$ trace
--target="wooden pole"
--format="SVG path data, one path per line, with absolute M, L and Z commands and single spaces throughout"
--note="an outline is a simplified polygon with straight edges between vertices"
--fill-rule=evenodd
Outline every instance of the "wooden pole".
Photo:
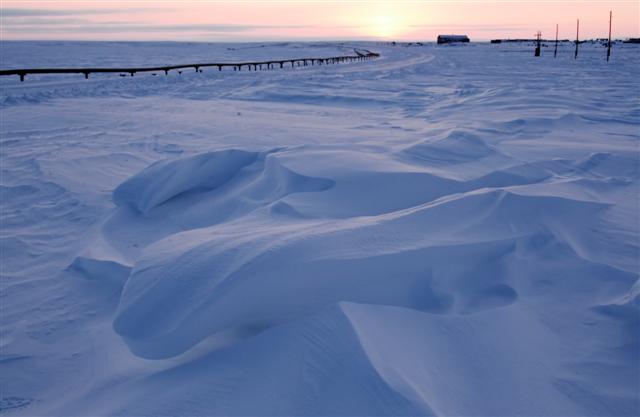
M 609 62 L 611 53 L 611 36 L 612 18 L 612 11 L 610 11 L 609 33 L 608 39 L 607 58 L 607 62 Z
M 556 26 L 556 35 L 555 44 L 554 55 L 554 59 L 557 55 L 558 41 L 558 23 Z
M 576 45 L 574 59 L 577 59 L 578 54 L 579 36 L 579 19 L 577 19 L 577 25 L 575 47 Z

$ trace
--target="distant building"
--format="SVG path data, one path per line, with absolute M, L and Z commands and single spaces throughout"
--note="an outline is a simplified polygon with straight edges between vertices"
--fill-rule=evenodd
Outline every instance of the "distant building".
M 456 43 L 466 43 L 470 42 L 470 39 L 465 35 L 439 35 L 437 38 L 437 44 Z

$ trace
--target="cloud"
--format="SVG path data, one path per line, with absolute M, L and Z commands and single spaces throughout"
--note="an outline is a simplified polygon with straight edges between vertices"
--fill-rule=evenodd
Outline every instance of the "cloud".
M 234 24 L 185 24 L 163 25 L 120 23 L 116 22 L 104 23 L 79 22 L 82 24 L 74 24 L 68 25 L 55 22 L 49 24 L 36 24 L 32 25 L 26 24 L 22 25 L 8 24 L 3 29 L 4 32 L 10 33 L 83 33 L 87 34 L 102 33 L 134 32 L 155 33 L 201 32 L 218 33 L 232 33 L 247 32 L 264 29 L 276 30 L 289 29 L 303 29 L 312 28 L 315 26 L 303 25 L 256 25 Z
M 40 17 L 69 16 L 101 15 L 108 14 L 129 13 L 146 12 L 152 10 L 148 8 L 133 8 L 119 9 L 115 8 L 99 9 L 32 9 L 10 8 L 0 8 L 0 16 L 4 17 Z
M 91 24 L 92 22 L 87 19 L 68 17 L 60 17 L 54 18 L 44 17 L 6 18 L 2 15 L 0 22 L 3 26 L 36 26 L 59 25 L 72 25 Z
M 113 21 L 107 22 L 100 22 L 89 19 L 93 16 L 149 11 L 154 9 L 144 8 L 132 8 L 120 9 L 116 8 L 94 9 L 35 9 L 13 8 L 0 8 L 0 21 L 3 33 L 24 33 L 53 34 L 67 33 L 72 34 L 89 34 L 129 32 L 156 33 L 191 33 L 195 32 L 214 33 L 233 33 L 248 32 L 263 29 L 279 30 L 286 29 L 305 29 L 315 27 L 307 25 L 262 25 L 217 23 L 203 24 L 177 24 L 163 25 L 150 23 Z

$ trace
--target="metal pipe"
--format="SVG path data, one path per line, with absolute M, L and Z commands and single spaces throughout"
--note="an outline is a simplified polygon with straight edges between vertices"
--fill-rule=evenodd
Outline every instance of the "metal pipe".
M 317 61 L 318 65 L 350 61 L 361 61 L 379 57 L 379 54 L 369 51 L 364 54 L 359 51 L 355 51 L 357 55 L 351 55 L 339 57 L 319 58 L 303 58 L 286 61 L 273 61 L 230 63 L 208 63 L 190 64 L 170 66 L 154 67 L 105 68 L 101 67 L 79 68 L 30 68 L 20 69 L 0 70 L 0 76 L 19 75 L 20 81 L 24 81 L 27 74 L 83 74 L 87 79 L 89 74 L 94 73 L 127 73 L 133 76 L 137 72 L 153 72 L 164 71 L 166 76 L 170 70 L 178 70 L 178 74 L 182 74 L 182 69 L 189 68 L 195 68 L 196 72 L 202 72 L 200 68 L 217 66 L 218 70 L 222 72 L 222 67 L 226 66 L 233 67 L 235 71 L 241 71 L 242 66 L 246 65 L 250 71 L 253 64 L 255 70 L 259 66 L 266 65 L 268 69 L 274 68 L 274 64 L 280 64 L 280 68 L 284 68 L 284 62 L 290 62 L 292 67 L 304 65 L 307 66 L 309 60 L 313 66 Z

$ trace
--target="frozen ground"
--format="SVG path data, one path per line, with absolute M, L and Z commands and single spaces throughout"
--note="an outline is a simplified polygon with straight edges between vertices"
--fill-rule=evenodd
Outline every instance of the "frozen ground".
M 531 46 L 473 44 L 462 47 L 406 47 L 372 44 L 291 44 L 247 45 L 2 42 L 0 67 L 87 65 L 150 65 L 201 61 L 326 56 L 363 47 L 382 53 L 381 59 L 362 63 L 257 72 L 211 71 L 152 76 L 28 76 L 23 84 L 15 77 L 1 79 L 1 307 L 0 406 L 7 415 L 51 416 L 268 415 L 630 416 L 640 414 L 639 154 L 640 126 L 640 48 L 617 44 L 607 65 L 602 46 L 585 45 L 577 61 L 565 45 L 556 60 L 548 47 L 537 60 Z

